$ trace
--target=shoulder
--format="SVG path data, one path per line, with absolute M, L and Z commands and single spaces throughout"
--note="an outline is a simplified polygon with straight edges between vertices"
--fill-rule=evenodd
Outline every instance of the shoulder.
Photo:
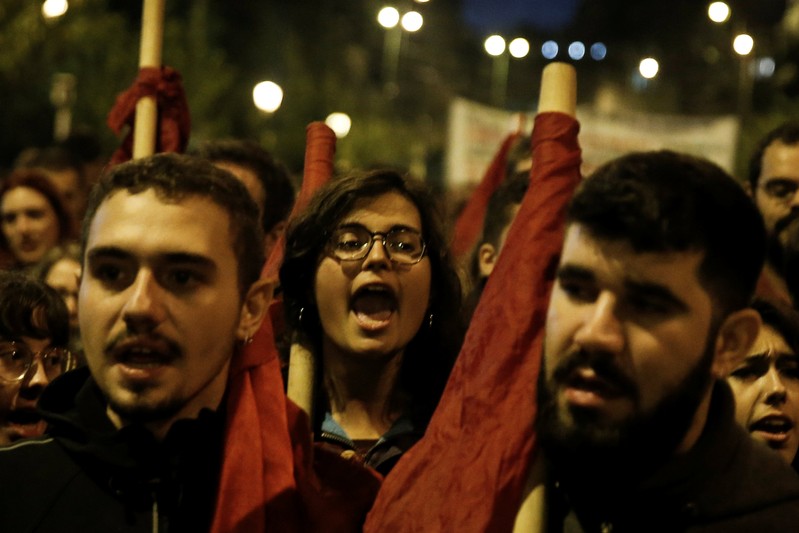
M 751 439 L 747 436 L 740 443 L 724 473 L 716 477 L 712 482 L 713 487 L 705 491 L 706 497 L 704 507 L 719 525 L 726 524 L 724 531 L 748 531 L 748 525 L 759 525 L 755 529 L 759 531 L 792 530 L 799 522 L 799 475 L 775 453 L 764 445 Z
M 44 437 L 22 441 L 0 449 L 0 477 L 3 481 L 4 490 L 0 496 L 0 531 L 26 531 L 31 525 L 24 522 L 42 514 L 71 482 L 80 470 L 63 449 L 53 438 Z

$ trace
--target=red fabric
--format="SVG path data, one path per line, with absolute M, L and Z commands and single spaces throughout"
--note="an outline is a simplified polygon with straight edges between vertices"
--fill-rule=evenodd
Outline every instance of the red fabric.
M 472 193 L 467 203 L 460 214 L 455 224 L 451 245 L 451 252 L 456 259 L 464 256 L 469 253 L 479 237 L 482 229 L 488 203 L 492 194 L 504 180 L 506 171 L 507 155 L 515 140 L 519 137 L 520 133 L 512 133 L 504 140 L 478 186 Z
M 118 135 L 127 124 L 130 128 L 122 144 L 113 155 L 110 162 L 111 166 L 131 159 L 136 105 L 141 98 L 147 96 L 156 98 L 158 110 L 158 124 L 156 144 L 156 152 L 184 152 L 188 142 L 190 131 L 190 115 L 181 76 L 178 71 L 166 66 L 160 67 L 142 67 L 136 79 L 131 87 L 119 95 L 107 118 L 107 124 Z
M 332 129 L 322 122 L 313 122 L 306 127 L 306 147 L 302 187 L 293 207 L 290 219 L 305 208 L 316 190 L 327 182 L 333 176 L 336 136 Z M 263 278 L 277 281 L 278 273 L 283 258 L 284 237 L 281 235 L 272 252 L 265 266 Z
M 504 251 L 487 284 L 445 392 L 423 439 L 407 452 L 385 480 L 364 528 L 365 533 L 392 532 L 479 532 L 502 533 L 511 531 L 535 448 L 533 422 L 536 415 L 536 384 L 539 370 L 546 309 L 563 238 L 565 206 L 579 182 L 580 152 L 577 142 L 578 122 L 561 113 L 542 113 L 536 119 L 532 140 L 534 162 L 530 187 L 508 235 Z
M 226 430 L 221 478 L 212 528 L 212 533 L 287 533 L 324 531 L 332 533 L 357 533 L 379 487 L 380 476 L 359 464 L 314 447 L 307 415 L 285 396 L 271 320 L 267 316 L 250 344 L 232 358 L 228 387 Z M 307 164 L 303 187 L 293 212 L 304 208 L 313 192 L 331 177 L 335 137 L 323 123 L 313 123 L 308 128 L 308 151 L 313 159 L 311 166 Z M 262 273 L 262 279 L 276 280 L 283 250 L 281 245 L 276 247 Z

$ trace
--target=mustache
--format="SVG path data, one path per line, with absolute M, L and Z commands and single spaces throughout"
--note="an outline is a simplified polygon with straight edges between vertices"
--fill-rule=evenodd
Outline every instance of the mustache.
M 553 370 L 553 380 L 562 383 L 567 381 L 577 369 L 587 367 L 593 370 L 599 378 L 607 382 L 623 394 L 638 398 L 639 392 L 636 383 L 621 370 L 613 361 L 615 356 L 611 354 L 586 350 L 582 348 L 577 348 L 566 354 Z
M 774 226 L 774 233 L 778 234 L 785 230 L 797 221 L 799 221 L 799 209 L 792 209 L 789 214 L 782 218 L 777 221 Z
M 157 342 L 164 343 L 168 348 L 171 354 L 178 356 L 182 354 L 182 350 L 176 342 L 162 335 L 155 333 L 132 333 L 128 331 L 122 331 L 107 342 L 104 347 L 104 352 L 108 354 L 113 353 L 119 344 L 131 340 L 135 341 L 144 339 L 153 342 Z

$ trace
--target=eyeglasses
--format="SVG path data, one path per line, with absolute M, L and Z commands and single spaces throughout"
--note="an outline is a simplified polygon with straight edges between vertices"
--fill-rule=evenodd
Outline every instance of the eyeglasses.
M 775 200 L 782 202 L 789 202 L 796 194 L 799 189 L 799 183 L 789 179 L 775 178 L 760 185 L 760 188 L 764 191 L 766 195 Z
M 370 252 L 378 236 L 390 260 L 398 264 L 415 264 L 421 261 L 425 254 L 426 246 L 421 234 L 417 231 L 406 228 L 393 229 L 387 232 L 372 232 L 360 225 L 345 225 L 334 230 L 328 242 L 328 249 L 333 256 L 344 261 L 351 261 L 364 259 Z
M 21 342 L 0 340 L 0 378 L 9 381 L 20 381 L 26 378 L 32 370 L 35 372 L 35 364 L 41 364 L 49 380 L 54 379 L 74 366 L 74 359 L 70 351 L 64 348 L 48 348 L 40 352 L 35 353 L 25 344 Z

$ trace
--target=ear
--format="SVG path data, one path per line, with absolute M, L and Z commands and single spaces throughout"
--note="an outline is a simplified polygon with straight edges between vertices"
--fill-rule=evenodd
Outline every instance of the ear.
M 726 378 L 733 369 L 746 357 L 758 334 L 761 326 L 761 318 L 755 309 L 747 308 L 731 313 L 724 321 L 718 331 L 715 346 L 715 356 L 712 371 L 714 377 L 718 379 Z
M 267 314 L 269 306 L 272 300 L 272 296 L 274 288 L 274 284 L 264 279 L 259 279 L 249 289 L 243 301 L 240 313 L 239 323 L 236 334 L 238 340 L 242 342 L 253 337 L 259 328 Z
M 756 192 L 752 189 L 752 185 L 748 178 L 747 179 L 743 181 L 743 187 L 745 191 L 748 195 L 749 197 L 754 199 L 754 192 Z
M 493 245 L 489 243 L 482 243 L 478 249 L 478 255 L 477 253 L 478 260 L 479 272 L 482 277 L 489 277 L 495 266 L 498 257 L 498 253 Z

